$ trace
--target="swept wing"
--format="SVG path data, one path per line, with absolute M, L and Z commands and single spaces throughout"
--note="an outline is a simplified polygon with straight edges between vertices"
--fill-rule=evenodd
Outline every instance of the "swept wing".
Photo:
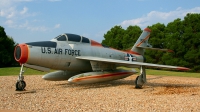
M 157 64 L 146 63 L 140 62 L 134 62 L 122 60 L 110 59 L 98 57 L 86 56 L 78 56 L 80 57 L 75 57 L 78 59 L 92 61 L 102 62 L 109 63 L 113 63 L 121 66 L 130 67 L 138 67 L 142 66 L 150 68 L 156 68 L 163 69 L 178 70 L 184 71 L 186 70 L 190 70 L 189 68 L 176 66 L 163 65 Z

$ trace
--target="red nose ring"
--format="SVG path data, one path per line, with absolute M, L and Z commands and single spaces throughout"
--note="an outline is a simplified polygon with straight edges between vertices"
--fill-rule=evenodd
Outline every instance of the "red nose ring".
M 27 44 L 20 44 L 15 47 L 14 56 L 16 61 L 22 64 L 27 62 L 28 58 L 28 48 Z

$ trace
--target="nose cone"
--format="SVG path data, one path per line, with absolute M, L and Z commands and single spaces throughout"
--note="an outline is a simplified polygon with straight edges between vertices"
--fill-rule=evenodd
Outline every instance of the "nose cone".
M 16 46 L 15 49 L 14 53 L 14 57 L 16 61 L 22 64 L 27 62 L 28 58 L 28 48 L 27 44 L 20 44 Z

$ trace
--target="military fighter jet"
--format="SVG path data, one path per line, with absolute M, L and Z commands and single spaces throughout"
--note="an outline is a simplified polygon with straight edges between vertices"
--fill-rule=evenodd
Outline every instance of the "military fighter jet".
M 21 91 L 25 89 L 26 85 L 23 74 L 24 73 L 23 66 L 42 71 L 49 71 L 50 69 L 59 70 L 45 74 L 42 78 L 46 80 L 55 81 L 67 80 L 69 83 L 84 84 L 115 80 L 127 77 L 137 72 L 134 70 L 125 70 L 118 67 L 140 68 L 140 75 L 136 78 L 135 83 L 135 88 L 141 88 L 146 82 L 146 67 L 155 68 L 165 69 L 180 70 L 189 70 L 189 68 L 175 66 L 161 65 L 157 64 L 145 63 L 145 59 L 144 54 L 145 49 L 159 50 L 164 51 L 170 51 L 166 49 L 153 48 L 148 42 L 150 35 L 151 30 L 149 28 L 145 28 L 140 36 L 136 42 L 133 46 L 131 50 L 127 51 L 123 51 L 108 47 L 101 44 L 95 41 L 79 35 L 66 33 L 60 35 L 49 41 L 32 42 L 28 43 L 20 44 L 16 46 L 14 53 L 15 60 L 21 64 L 21 68 L 18 79 L 16 85 L 16 89 Z

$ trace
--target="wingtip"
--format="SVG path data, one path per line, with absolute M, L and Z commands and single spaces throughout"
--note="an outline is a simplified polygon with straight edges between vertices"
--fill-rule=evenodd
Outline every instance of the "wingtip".
M 168 48 L 167 52 L 174 53 L 174 51 L 169 49 Z
M 178 67 L 177 70 L 184 71 L 186 71 L 191 70 L 191 69 L 184 67 Z
M 150 32 L 152 31 L 148 28 L 145 28 L 144 31 Z

